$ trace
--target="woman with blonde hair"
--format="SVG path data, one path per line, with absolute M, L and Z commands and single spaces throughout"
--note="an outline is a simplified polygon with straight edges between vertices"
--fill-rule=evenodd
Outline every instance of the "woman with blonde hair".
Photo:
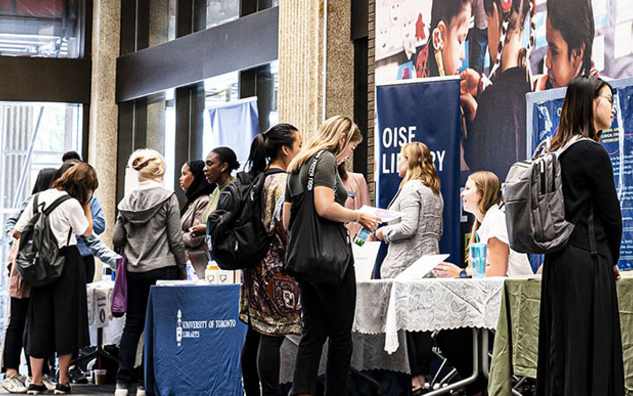
M 127 261 L 127 281 L 128 301 L 125 325 L 119 349 L 119 368 L 116 378 L 116 396 L 124 396 L 128 394 L 128 388 L 141 378 L 142 368 L 138 371 L 134 369 L 138 341 L 144 328 L 146 309 L 150 288 L 157 280 L 176 279 L 186 279 L 186 260 L 180 222 L 180 208 L 175 193 L 162 187 L 161 183 L 165 173 L 165 160 L 161 154 L 156 151 L 148 149 L 134 151 L 129 160 L 129 166 L 138 172 L 139 185 L 118 204 L 118 214 L 113 237 L 113 245 L 118 248 L 123 247 Z M 135 394 L 145 394 L 142 381 Z
M 403 146 L 398 157 L 398 174 L 403 178 L 398 191 L 387 208 L 402 213 L 402 217 L 376 231 L 376 238 L 388 244 L 388 251 L 381 268 L 381 278 L 394 278 L 423 255 L 439 254 L 439 243 L 443 230 L 443 199 L 440 192 L 440 182 L 430 150 L 424 143 L 412 142 Z M 430 365 L 432 341 L 430 332 L 407 332 L 407 345 L 409 352 L 413 394 L 418 394 L 424 388 L 425 382 L 424 376 L 430 372 Z
M 487 258 L 485 276 L 503 276 L 532 275 L 532 270 L 527 255 L 518 253 L 510 249 L 506 224 L 505 214 L 502 208 L 502 201 L 501 184 L 498 178 L 493 172 L 481 171 L 470 175 L 462 193 L 463 207 L 465 211 L 474 215 L 475 219 L 469 243 L 482 242 L 487 244 Z M 434 271 L 438 277 L 454 277 L 470 275 L 471 270 L 470 265 L 465 270 L 450 263 L 443 263 Z
M 482 242 L 487 244 L 487 259 L 485 271 L 485 276 L 509 276 L 532 275 L 532 271 L 527 255 L 518 253 L 510 249 L 505 214 L 501 209 L 502 201 L 501 184 L 498 178 L 493 172 L 481 171 L 470 175 L 462 193 L 463 207 L 465 211 L 474 215 L 475 219 L 469 243 Z M 455 367 L 463 378 L 472 373 L 472 353 L 472 339 L 471 330 L 466 328 L 439 332 L 437 339 L 438 344 L 451 365 Z M 450 263 L 442 263 L 433 271 L 437 277 L 464 277 L 471 274 L 471 265 L 464 269 Z M 466 395 L 475 395 L 484 394 L 486 386 L 486 379 L 480 375 L 473 383 L 466 386 Z
M 442 235 L 443 227 L 442 217 L 443 207 L 443 199 L 440 192 L 440 181 L 434 165 L 431 153 L 427 146 L 419 142 L 414 142 L 403 145 L 398 158 L 398 175 L 403 178 L 398 191 L 387 208 L 402 213 L 402 217 L 376 231 L 376 237 L 388 244 L 388 252 L 381 268 L 381 278 L 394 278 L 423 255 L 432 254 L 439 254 L 439 241 Z
M 316 391 L 317 374 L 324 342 L 329 338 L 329 344 L 326 372 L 326 395 L 347 395 L 347 378 L 349 370 L 352 350 L 351 332 L 354 316 L 356 297 L 355 276 L 353 262 L 348 264 L 345 274 L 341 282 L 335 285 L 318 283 L 305 279 L 298 279 L 302 309 L 302 334 L 297 353 L 291 395 L 314 395 Z M 373 232 L 380 218 L 343 207 L 348 195 L 337 171 L 337 165 L 348 159 L 356 147 L 362 140 L 362 136 L 358 128 L 350 118 L 342 116 L 334 116 L 324 122 L 302 151 L 293 159 L 288 168 L 289 173 L 284 206 L 284 219 L 290 234 L 290 239 L 297 238 L 304 246 L 313 243 L 307 236 L 293 233 L 294 218 L 290 213 L 294 214 L 303 195 L 308 189 L 308 178 L 309 168 L 314 169 L 314 181 L 313 185 L 314 205 L 317 215 L 333 222 L 358 222 Z

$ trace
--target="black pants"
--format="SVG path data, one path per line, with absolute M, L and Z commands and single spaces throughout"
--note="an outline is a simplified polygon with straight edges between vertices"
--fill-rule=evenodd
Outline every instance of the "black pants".
M 88 328 L 87 301 L 85 281 L 85 267 L 76 246 L 68 246 L 60 249 L 65 258 L 64 268 L 60 277 L 52 283 L 38 287 L 33 287 L 31 291 L 28 318 L 26 351 L 31 356 L 37 358 L 47 358 L 56 352 L 60 355 L 72 354 L 90 343 Z
M 324 343 L 329 337 L 326 371 L 326 396 L 341 395 L 348 395 L 347 382 L 352 352 L 352 337 L 351 333 L 354 317 L 356 298 L 356 289 L 354 268 L 350 265 L 340 285 L 318 285 L 298 280 L 302 307 L 302 334 L 298 349 L 294 371 L 293 386 L 291 394 L 315 394 L 319 366 Z
M 142 379 L 143 367 L 142 363 L 138 369 L 133 368 L 136 358 L 137 346 L 145 324 L 147 303 L 151 286 L 156 284 L 156 280 L 161 280 L 178 279 L 178 271 L 176 266 L 170 266 L 146 272 L 137 273 L 131 272 L 127 272 L 127 284 L 128 300 L 127 305 L 126 320 L 119 348 L 119 368 L 116 378 L 117 383 L 123 385 L 128 386 Z
M 94 257 L 93 255 L 89 255 L 87 256 L 82 256 L 83 261 L 85 266 L 86 280 L 86 284 L 89 283 L 93 282 L 94 277 L 95 273 L 95 262 Z
M 430 371 L 430 364 L 432 360 L 432 332 L 410 332 L 406 331 L 407 343 L 407 348 L 412 377 L 420 375 L 429 375 Z
M 9 320 L 6 327 L 2 362 L 3 362 L 2 372 L 6 372 L 9 369 L 19 370 L 20 362 L 20 355 L 22 351 L 26 335 L 25 332 L 29 303 L 29 298 L 12 298 L 10 300 L 10 312 Z M 31 374 L 29 357 L 25 353 L 28 369 L 29 377 Z
M 243 346 L 241 356 L 241 364 L 244 387 L 246 396 L 279 396 L 279 391 L 280 349 L 285 337 L 283 336 L 270 336 L 258 333 L 249 325 Z M 260 382 L 261 384 L 261 394 L 260 391 Z

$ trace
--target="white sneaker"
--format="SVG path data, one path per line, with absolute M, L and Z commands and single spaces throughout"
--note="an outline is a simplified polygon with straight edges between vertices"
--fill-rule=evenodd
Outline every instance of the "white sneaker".
M 5 378 L 2 382 L 2 387 L 10 393 L 26 393 L 28 388 L 24 383 L 23 377 L 19 374 L 15 374 L 9 378 Z
M 128 396 L 129 391 L 127 387 L 126 386 L 117 384 L 116 387 L 115 391 L 114 396 Z
M 43 375 L 43 379 L 42 380 L 43 384 L 47 389 L 49 391 L 54 392 L 56 388 L 56 382 L 52 380 L 50 376 L 46 375 Z
M 136 396 L 146 396 L 146 394 L 145 390 L 143 386 L 138 386 L 136 392 Z

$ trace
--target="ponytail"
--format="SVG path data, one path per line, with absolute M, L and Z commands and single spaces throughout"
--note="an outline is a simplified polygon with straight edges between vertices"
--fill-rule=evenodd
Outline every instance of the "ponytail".
M 264 134 L 258 133 L 253 140 L 251 145 L 250 152 L 247 164 L 247 168 L 250 168 L 250 173 L 257 174 L 263 172 L 266 168 L 267 164 L 266 145 Z
M 270 162 L 278 158 L 280 151 L 284 146 L 291 149 L 296 140 L 296 134 L 297 128 L 289 124 L 282 123 L 274 126 L 262 133 L 257 134 L 252 143 L 247 164 L 250 173 L 255 175 L 265 171 Z

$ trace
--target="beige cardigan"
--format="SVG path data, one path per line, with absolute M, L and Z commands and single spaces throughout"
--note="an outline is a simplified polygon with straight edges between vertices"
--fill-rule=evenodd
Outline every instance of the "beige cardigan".
M 183 240 L 185 247 L 185 251 L 190 260 L 194 257 L 201 257 L 202 252 L 206 258 L 208 262 L 209 255 L 207 245 L 205 242 L 205 234 L 193 238 L 189 232 L 189 229 L 197 223 L 201 224 L 202 215 L 209 203 L 209 196 L 205 194 L 199 197 L 192 202 L 187 209 L 187 210 L 181 217 L 181 223 L 183 234 Z

